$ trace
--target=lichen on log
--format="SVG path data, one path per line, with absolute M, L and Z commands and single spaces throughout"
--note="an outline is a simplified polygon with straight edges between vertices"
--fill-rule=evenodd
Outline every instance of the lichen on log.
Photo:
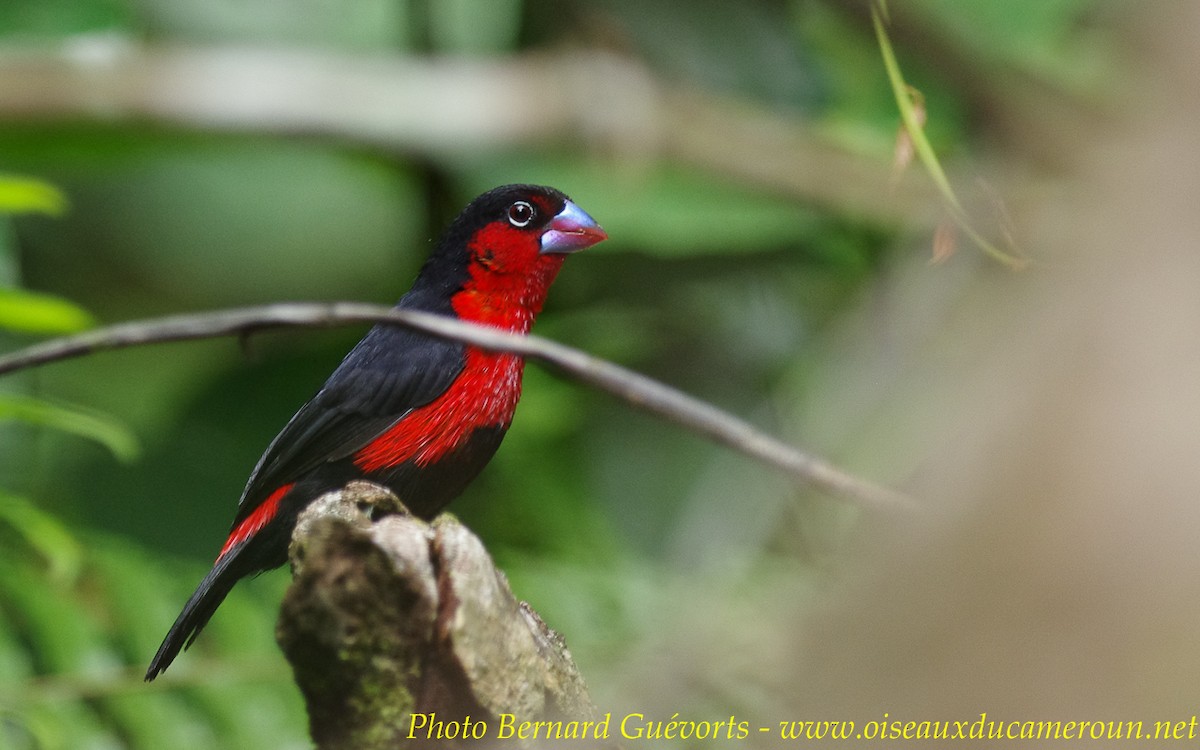
M 294 578 L 282 606 L 276 635 L 307 704 L 312 737 L 318 748 L 395 748 L 413 744 L 412 715 L 436 713 L 439 720 L 491 721 L 502 714 L 513 714 L 521 720 L 592 719 L 597 713 L 564 641 L 527 605 L 517 600 L 479 539 L 451 515 L 444 514 L 429 522 L 411 516 L 390 490 L 358 480 L 313 502 L 300 516 L 289 552 Z

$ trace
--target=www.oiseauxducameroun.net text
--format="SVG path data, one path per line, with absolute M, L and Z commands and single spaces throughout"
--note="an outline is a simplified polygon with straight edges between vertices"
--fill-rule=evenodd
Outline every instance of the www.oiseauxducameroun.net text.
M 848 720 L 802 720 L 782 721 L 775 727 L 758 726 L 759 734 L 775 734 L 782 739 L 808 741 L 853 739 L 916 740 L 1069 740 L 1076 739 L 1109 740 L 1142 739 L 1181 740 L 1197 738 L 1197 715 L 1182 719 L 1145 721 L 1107 719 L 1085 720 L 1035 719 L 1031 720 L 991 718 L 983 711 L 977 718 L 962 720 L 935 720 L 897 719 L 884 712 L 882 719 L 863 722 Z

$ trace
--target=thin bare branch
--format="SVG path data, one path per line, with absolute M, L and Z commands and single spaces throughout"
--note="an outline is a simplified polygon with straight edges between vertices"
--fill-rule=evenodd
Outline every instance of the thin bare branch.
M 809 483 L 828 492 L 879 508 L 913 508 L 911 499 L 850 474 L 824 460 L 782 442 L 734 416 L 661 383 L 617 365 L 544 338 L 516 335 L 442 316 L 375 305 L 345 302 L 341 303 L 289 303 L 176 316 L 119 324 L 45 342 L 0 357 L 0 374 L 101 351 L 158 343 L 245 334 L 269 328 L 288 327 L 327 327 L 358 323 L 382 323 L 404 326 L 444 338 L 460 341 L 488 350 L 518 354 L 613 395 L 635 407 L 658 416 L 784 472 L 798 482 Z

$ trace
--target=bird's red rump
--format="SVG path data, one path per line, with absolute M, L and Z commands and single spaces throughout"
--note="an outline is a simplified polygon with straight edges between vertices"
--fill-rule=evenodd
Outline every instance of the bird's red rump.
M 226 541 L 217 557 L 218 561 L 239 544 L 245 540 L 252 537 L 268 523 L 277 514 L 281 499 L 294 487 L 294 483 L 289 483 L 280 487 L 269 495 L 253 512 L 237 525 Z
M 523 360 L 513 355 L 487 353 L 468 347 L 464 371 L 447 391 L 432 402 L 410 412 L 385 432 L 357 452 L 354 457 L 354 464 L 364 472 L 371 473 L 394 467 L 409 461 L 425 466 L 435 462 L 467 441 L 476 429 L 494 426 L 507 427 L 511 422 L 520 393 Z

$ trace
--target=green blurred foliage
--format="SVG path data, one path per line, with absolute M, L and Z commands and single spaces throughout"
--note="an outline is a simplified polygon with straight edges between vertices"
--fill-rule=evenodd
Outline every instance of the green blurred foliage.
M 967 48 L 981 61 L 998 63 L 1071 86 L 1100 86 L 1111 72 L 1112 56 L 1101 34 L 1083 25 L 1089 14 L 1101 7 L 1091 0 L 1006 0 L 1002 2 L 960 2 L 956 0 L 915 0 L 908 9 L 948 36 L 954 44 Z
M 639 161 L 563 142 L 487 152 L 476 147 L 419 160 L 314 139 L 176 131 L 137 123 L 72 123 L 48 127 L 0 125 L 0 172 L 36 176 L 37 182 L 0 178 L 0 342 L 7 348 L 102 321 L 288 299 L 392 300 L 402 293 L 443 222 L 475 194 L 500 183 L 535 180 L 565 189 L 607 228 L 612 240 L 568 262 L 536 331 L 663 379 L 791 439 L 806 434 L 793 420 L 843 313 L 861 307 L 900 230 L 809 204 L 783 192 L 648 154 Z M 152 688 L 140 684 L 140 671 L 223 539 L 245 476 L 268 441 L 321 382 L 362 330 L 262 333 L 247 340 L 177 344 L 102 354 L 0 380 L 0 747 L 307 747 L 302 707 L 271 637 L 284 572 L 241 584 L 190 651 Z M 838 503 L 803 495 L 764 469 L 531 365 L 514 425 L 494 463 L 454 507 L 506 567 L 517 592 L 565 634 L 598 695 L 605 695 L 606 667 L 655 625 L 657 610 L 702 596 L 711 581 L 743 598 L 786 580 L 797 604 L 856 517 Z M 0 1 L 0 45 L 56 44 L 86 33 L 121 34 L 159 44 L 281 45 L 354 54 L 498 57 L 593 44 L 640 60 L 665 81 L 775 111 L 857 151 L 889 161 L 898 120 L 870 25 L 841 3 L 812 0 L 691 1 L 431 0 L 126 0 Z M 992 59 L 1073 83 L 1078 79 L 1065 57 L 1096 40 L 1074 33 L 1089 0 L 967 3 L 921 0 L 910 12 L 937 35 Z M 907 78 L 926 96 L 933 145 L 947 152 L 975 147 L 969 99 L 915 50 L 898 48 Z M 853 441 L 830 440 L 838 458 L 875 466 Z
M 798 43 L 789 16 L 791 4 L 783 2 L 730 3 L 723 0 L 658 0 L 652 3 L 635 0 L 599 0 L 586 4 L 589 12 L 606 20 L 628 44 L 665 76 L 719 90 L 734 92 L 779 106 L 802 111 L 817 109 L 822 93 L 807 47 Z
M 47 0 L 35 3 L 22 2 L 18 0 L 4 0 L 0 5 L 0 27 L 8 39 L 21 43 L 36 40 L 60 39 L 75 34 L 120 28 L 127 29 L 132 28 L 130 9 L 127 3 L 117 0 Z
M 69 301 L 57 296 L 33 293 L 15 289 L 0 289 L 0 328 L 15 332 L 35 334 L 53 334 L 72 333 L 91 327 L 94 321 L 91 315 Z

